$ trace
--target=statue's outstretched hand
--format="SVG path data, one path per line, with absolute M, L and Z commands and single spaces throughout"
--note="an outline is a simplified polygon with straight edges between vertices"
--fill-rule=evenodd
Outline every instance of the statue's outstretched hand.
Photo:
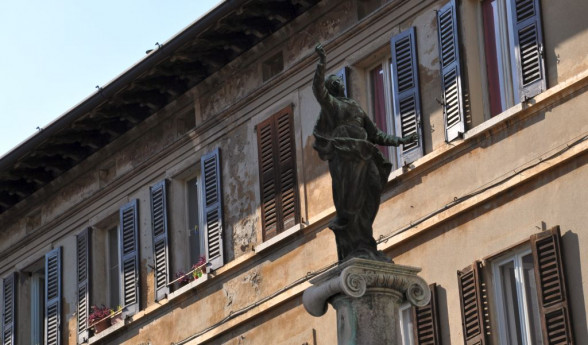
M 321 61 L 325 61 L 326 59 L 326 54 L 323 46 L 319 42 L 315 48 L 316 53 L 319 55 Z
M 408 136 L 402 138 L 401 140 L 402 144 L 407 144 L 411 143 L 416 142 L 419 140 L 419 136 L 417 133 L 413 133 Z

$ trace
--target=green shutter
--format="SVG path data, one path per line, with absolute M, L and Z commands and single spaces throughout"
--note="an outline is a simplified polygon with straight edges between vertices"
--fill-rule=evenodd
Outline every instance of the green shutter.
M 16 273 L 12 273 L 3 279 L 2 286 L 2 324 L 2 345 L 12 345 L 16 344 L 16 287 L 17 277 Z

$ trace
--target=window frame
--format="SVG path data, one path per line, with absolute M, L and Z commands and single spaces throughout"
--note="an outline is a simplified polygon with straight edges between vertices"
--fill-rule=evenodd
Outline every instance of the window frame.
M 392 56 L 388 53 L 376 63 L 369 65 L 365 70 L 367 77 L 367 89 L 368 108 L 372 118 L 378 129 L 383 130 L 377 122 L 375 104 L 375 91 L 373 75 L 374 70 L 380 67 L 383 73 L 384 93 L 384 97 L 386 128 L 384 132 L 390 135 L 396 135 L 396 126 L 393 114 L 393 102 L 392 79 Z M 383 153 L 386 159 L 389 160 L 393 167 L 392 170 L 395 170 L 399 168 L 398 161 L 398 148 L 391 146 L 383 146 L 385 154 Z
M 529 296 L 527 296 L 527 289 L 523 275 L 523 271 L 524 267 L 523 258 L 528 255 L 532 256 L 532 250 L 527 246 L 523 247 L 506 253 L 491 261 L 492 268 L 493 284 L 496 311 L 497 315 L 496 319 L 497 323 L 498 335 L 501 344 L 507 344 L 509 328 L 506 324 L 507 320 L 505 307 L 506 301 L 505 293 L 503 287 L 503 277 L 500 271 L 502 266 L 508 263 L 512 262 L 514 267 L 515 275 L 515 281 L 517 296 L 517 306 L 519 318 L 519 330 L 523 344 L 531 344 L 531 317 L 533 317 L 532 312 L 528 304 Z M 533 278 L 529 283 L 535 288 L 531 292 L 535 292 L 534 296 L 529 297 L 537 300 L 537 289 L 535 285 L 535 267 L 533 263 Z M 536 318 L 540 317 L 538 308 Z

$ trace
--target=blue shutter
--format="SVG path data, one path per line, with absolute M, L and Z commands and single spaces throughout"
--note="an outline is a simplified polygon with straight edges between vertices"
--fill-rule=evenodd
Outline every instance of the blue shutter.
M 541 18 L 539 0 L 509 0 L 512 30 L 514 40 L 511 43 L 511 49 L 514 53 L 514 64 L 516 67 L 516 73 L 518 77 L 518 89 L 520 101 L 522 102 L 546 90 L 546 83 L 542 33 L 541 24 Z
M 2 345 L 12 345 L 16 344 L 16 322 L 15 324 L 16 316 L 16 273 L 12 273 L 4 278 L 2 284 L 2 322 Z
M 166 181 L 163 180 L 150 188 L 151 211 L 152 225 L 154 258 L 155 270 L 154 274 L 155 280 L 155 300 L 158 301 L 164 298 L 168 295 L 169 291 L 168 285 L 169 281 L 169 255 L 168 232 L 167 205 L 167 194 Z
M 344 93 L 345 97 L 349 97 L 349 93 L 348 74 L 348 69 L 347 67 L 343 67 L 334 74 L 338 76 L 338 77 L 342 79 L 344 87 Z
M 139 309 L 139 261 L 138 238 L 138 203 L 136 199 L 120 208 L 119 255 L 120 294 L 121 306 L 124 308 L 123 313 L 125 317 L 136 313 Z
M 392 62 L 392 77 L 393 81 L 392 86 L 394 106 L 393 107 L 395 126 L 397 130 L 397 135 L 404 137 L 416 133 L 419 135 L 419 141 L 401 145 L 397 149 L 399 165 L 404 165 L 414 161 L 423 155 L 423 145 L 420 102 L 420 96 L 418 78 L 418 64 L 417 60 L 415 27 L 411 28 L 391 38 Z
M 202 193 L 204 221 L 203 221 L 205 241 L 206 260 L 209 265 L 210 269 L 216 269 L 224 265 L 223 242 L 222 200 L 221 183 L 220 156 L 220 150 L 218 149 L 206 155 L 201 158 L 201 176 L 203 183 Z
M 459 50 L 458 25 L 455 0 L 451 0 L 437 12 L 438 35 L 439 45 L 439 56 L 444 108 L 444 119 L 446 142 L 451 141 L 465 132 L 465 121 L 463 99 L 463 92 L 461 76 L 461 67 Z
M 44 329 L 45 335 L 45 345 L 57 345 L 61 344 L 61 248 L 59 247 L 45 254 L 45 272 L 46 276 L 45 285 L 45 325 Z
M 86 342 L 89 336 L 87 327 L 88 327 L 89 308 L 90 266 L 89 258 L 90 242 L 89 236 L 90 232 L 90 228 L 87 228 L 76 236 L 77 280 L 77 331 L 78 343 Z

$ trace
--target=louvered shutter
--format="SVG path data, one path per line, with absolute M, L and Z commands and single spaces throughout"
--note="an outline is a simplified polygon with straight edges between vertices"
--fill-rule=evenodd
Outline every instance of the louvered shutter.
M 545 67 L 543 54 L 543 41 L 541 25 L 541 20 L 539 0 L 509 0 L 510 10 L 512 22 L 511 21 L 514 42 L 511 42 L 511 49 L 514 53 L 515 64 L 517 69 L 519 96 L 521 102 L 540 93 L 546 89 Z
M 61 258 L 61 248 L 59 247 L 45 254 L 45 272 L 46 276 L 45 285 L 45 345 L 57 345 L 61 344 Z
M 298 195 L 295 149 L 293 117 L 292 108 L 289 106 L 271 117 L 257 126 L 259 163 L 262 207 L 262 221 L 265 241 L 300 222 L 300 215 Z
M 87 228 L 76 236 L 76 248 L 77 270 L 77 329 L 78 343 L 84 343 L 89 337 L 87 326 L 88 326 L 89 308 L 89 290 L 90 264 L 89 260 L 90 254 L 90 236 L 89 238 L 90 228 Z
M 441 76 L 443 99 L 445 133 L 447 142 L 451 141 L 465 132 L 465 118 L 464 113 L 460 55 L 459 50 L 458 25 L 455 0 L 451 0 L 437 12 L 437 17 L 439 48 L 439 56 Z
M 119 255 L 119 277 L 121 298 L 120 299 L 124 316 L 134 315 L 139 309 L 139 262 L 138 239 L 138 203 L 136 199 L 120 208 Z
M 338 76 L 338 77 L 342 79 L 344 87 L 344 93 L 345 97 L 349 97 L 349 93 L 348 76 L 348 69 L 347 67 L 343 67 L 334 74 Z
M 416 133 L 419 135 L 419 141 L 407 144 L 403 144 L 397 149 L 399 165 L 404 165 L 414 161 L 423 155 L 423 145 L 421 120 L 420 97 L 418 78 L 418 67 L 415 36 L 415 27 L 411 28 L 391 38 L 392 62 L 392 83 L 393 99 L 394 103 L 393 110 L 395 125 L 399 136 L 404 137 Z
M 547 231 L 531 236 L 531 243 L 535 267 L 535 274 L 542 322 L 543 338 L 545 344 L 561 344 L 572 345 L 574 344 L 572 332 L 571 321 L 568 303 L 567 292 L 562 255 L 562 251 L 560 231 L 559 226 Z
M 472 265 L 467 267 L 463 270 L 458 272 L 458 283 L 460 295 L 460 299 L 464 340 L 466 345 L 482 345 L 487 344 L 488 327 L 489 321 L 487 299 L 487 291 L 481 275 L 481 262 L 476 262 Z
M 167 206 L 167 194 L 166 181 L 163 180 L 150 188 L 150 194 L 152 227 L 155 273 L 154 271 L 155 285 L 155 300 L 158 301 L 166 297 L 169 293 L 168 282 L 169 284 L 169 256 Z
M 12 345 L 16 344 L 16 322 L 15 324 L 16 316 L 16 284 L 17 278 L 16 273 L 12 273 L 4 278 L 2 284 L 2 345 Z
M 204 220 L 203 220 L 205 240 L 206 259 L 210 269 L 216 269 L 220 267 L 224 264 L 223 243 L 223 224 L 221 178 L 220 155 L 220 151 L 217 147 L 217 149 L 201 158 L 201 175 L 203 183 L 202 194 L 202 198 L 204 205 Z
M 429 287 L 431 291 L 431 299 L 428 305 L 421 307 L 413 307 L 413 325 L 415 345 L 440 345 L 441 341 L 439 332 L 437 302 L 437 288 L 436 284 L 431 284 Z

